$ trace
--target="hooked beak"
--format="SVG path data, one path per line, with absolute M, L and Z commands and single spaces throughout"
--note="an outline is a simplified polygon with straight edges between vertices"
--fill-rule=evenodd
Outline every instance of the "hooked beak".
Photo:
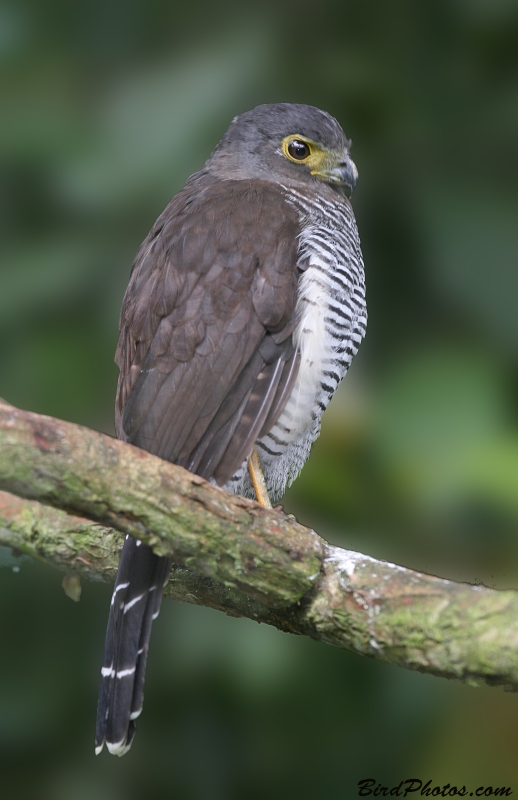
M 344 159 L 336 166 L 329 169 L 322 173 L 322 178 L 329 183 L 338 186 L 343 189 L 345 194 L 350 197 L 356 185 L 358 178 L 358 171 L 355 164 L 347 154 Z

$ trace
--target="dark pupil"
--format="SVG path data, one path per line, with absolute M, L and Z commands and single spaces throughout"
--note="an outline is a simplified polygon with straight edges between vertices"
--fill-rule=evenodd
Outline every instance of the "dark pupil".
M 298 160 L 302 160 L 306 158 L 309 154 L 309 148 L 307 144 L 299 140 L 292 140 L 288 146 L 288 151 L 291 157 Z

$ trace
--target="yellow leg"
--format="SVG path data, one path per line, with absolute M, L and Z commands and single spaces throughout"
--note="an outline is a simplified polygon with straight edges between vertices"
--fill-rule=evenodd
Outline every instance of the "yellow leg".
M 248 468 L 252 482 L 256 495 L 257 501 L 264 507 L 272 509 L 272 505 L 269 498 L 263 473 L 259 456 L 259 455 L 255 447 L 248 460 Z

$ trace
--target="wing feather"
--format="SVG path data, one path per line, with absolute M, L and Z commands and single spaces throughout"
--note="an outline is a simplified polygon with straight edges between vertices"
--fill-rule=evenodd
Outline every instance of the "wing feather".
M 279 189 L 263 181 L 222 181 L 200 173 L 173 199 L 155 225 L 137 255 L 121 313 L 120 336 L 116 359 L 120 369 L 116 414 L 118 436 L 165 458 L 224 484 L 247 457 L 260 433 L 275 423 L 285 405 L 298 371 L 299 360 L 292 343 L 298 278 L 297 255 L 299 224 L 295 211 L 285 201 Z

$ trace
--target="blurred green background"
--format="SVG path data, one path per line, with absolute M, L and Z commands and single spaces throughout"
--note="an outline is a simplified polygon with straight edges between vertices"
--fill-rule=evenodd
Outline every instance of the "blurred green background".
M 234 115 L 262 102 L 287 101 L 315 104 L 336 115 L 351 138 L 361 178 L 353 199 L 366 263 L 370 322 L 366 341 L 325 418 L 322 434 L 302 475 L 286 496 L 285 506 L 330 541 L 424 571 L 501 588 L 518 586 L 518 432 L 517 428 L 518 280 L 518 7 L 515 0 L 336 0 L 260 3 L 159 0 L 14 0 L 0 3 L 1 126 L 0 133 L 0 395 L 16 405 L 111 432 L 118 314 L 134 253 L 158 214 L 192 171 L 200 168 Z M 80 604 L 71 603 L 61 588 L 61 573 L 26 561 L 17 572 L 8 563 L 0 572 L 0 797 L 45 800 L 126 800 L 173 797 L 182 800 L 218 800 L 355 797 L 357 781 L 370 777 L 390 786 L 412 777 L 476 789 L 480 785 L 518 787 L 518 698 L 497 689 L 474 688 L 395 668 L 205 609 L 165 601 L 153 635 L 144 712 L 132 752 L 122 760 L 92 754 L 96 696 L 110 586 L 85 584 Z

